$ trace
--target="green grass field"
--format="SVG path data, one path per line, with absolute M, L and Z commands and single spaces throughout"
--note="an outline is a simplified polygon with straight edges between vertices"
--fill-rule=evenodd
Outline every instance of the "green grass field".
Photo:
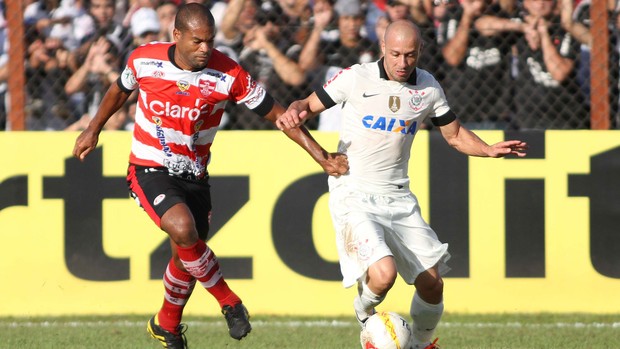
M 526 349 L 543 348 L 566 349 L 620 348 L 620 315 L 593 315 L 579 314 L 563 315 L 551 314 L 529 315 L 469 315 L 445 314 L 436 334 L 443 349 Z M 253 316 L 253 332 L 239 343 L 228 337 L 224 319 L 219 317 L 187 317 L 185 321 L 189 327 L 187 334 L 189 347 L 198 349 L 217 348 L 287 349 L 359 349 L 359 328 L 354 318 L 337 317 L 339 318 Z M 161 348 L 160 344 L 150 338 L 145 329 L 146 322 L 150 316 L 121 316 L 62 317 L 54 318 L 0 318 L 0 348 L 95 348 L 99 349 L 112 348 L 116 349 L 133 348 Z

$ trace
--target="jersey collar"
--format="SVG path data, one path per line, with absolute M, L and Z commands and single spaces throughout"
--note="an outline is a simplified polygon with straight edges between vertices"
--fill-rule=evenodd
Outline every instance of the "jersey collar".
M 384 58 L 381 58 L 377 63 L 379 68 L 380 78 L 384 79 L 385 80 L 390 80 L 384 68 Z M 412 85 L 416 85 L 417 81 L 417 67 L 412 73 L 407 82 L 408 84 Z
M 169 61 L 176 67 L 179 69 L 184 70 L 183 68 L 178 65 L 175 59 L 176 43 L 173 43 L 168 49 L 168 53 L 167 51 Z M 195 72 L 203 70 L 205 68 L 193 70 L 191 70 Z

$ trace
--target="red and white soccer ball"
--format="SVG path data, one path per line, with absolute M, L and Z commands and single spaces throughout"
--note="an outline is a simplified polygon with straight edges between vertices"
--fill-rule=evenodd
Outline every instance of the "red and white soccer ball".
M 398 314 L 394 312 L 379 312 L 368 318 L 360 335 L 360 340 L 362 349 L 408 349 L 410 340 L 412 336 L 412 332 L 410 326 L 406 320 Z

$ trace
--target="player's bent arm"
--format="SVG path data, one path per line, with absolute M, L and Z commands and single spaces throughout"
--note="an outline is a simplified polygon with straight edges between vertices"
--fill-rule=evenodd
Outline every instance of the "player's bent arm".
M 127 100 L 132 91 L 123 91 L 117 83 L 113 83 L 106 93 L 95 115 L 88 125 L 88 126 L 78 137 L 74 145 L 73 155 L 81 160 L 82 160 L 93 150 L 94 150 L 98 142 L 98 136 L 106 122 L 114 113 L 120 109 Z
M 313 93 L 305 99 L 295 101 L 291 103 L 285 113 L 279 116 L 276 122 L 277 127 L 282 130 L 288 130 L 302 125 L 305 121 L 314 117 L 326 109 L 323 103 L 319 98 L 316 93 Z

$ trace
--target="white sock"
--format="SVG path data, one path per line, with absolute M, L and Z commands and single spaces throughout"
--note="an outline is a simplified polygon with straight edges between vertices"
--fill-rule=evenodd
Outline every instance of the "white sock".
M 432 337 L 436 327 L 440 321 L 444 308 L 443 301 L 438 304 L 430 304 L 421 299 L 416 292 L 411 303 L 410 314 L 413 320 L 413 324 L 412 329 L 413 333 L 412 348 L 423 348 L 430 343 Z
M 358 320 L 363 321 L 375 312 L 374 308 L 380 304 L 385 298 L 385 296 L 379 296 L 375 294 L 370 290 L 366 284 L 362 282 L 360 287 L 358 287 L 358 291 L 359 295 L 355 298 L 354 303 L 354 308 L 357 314 Z

